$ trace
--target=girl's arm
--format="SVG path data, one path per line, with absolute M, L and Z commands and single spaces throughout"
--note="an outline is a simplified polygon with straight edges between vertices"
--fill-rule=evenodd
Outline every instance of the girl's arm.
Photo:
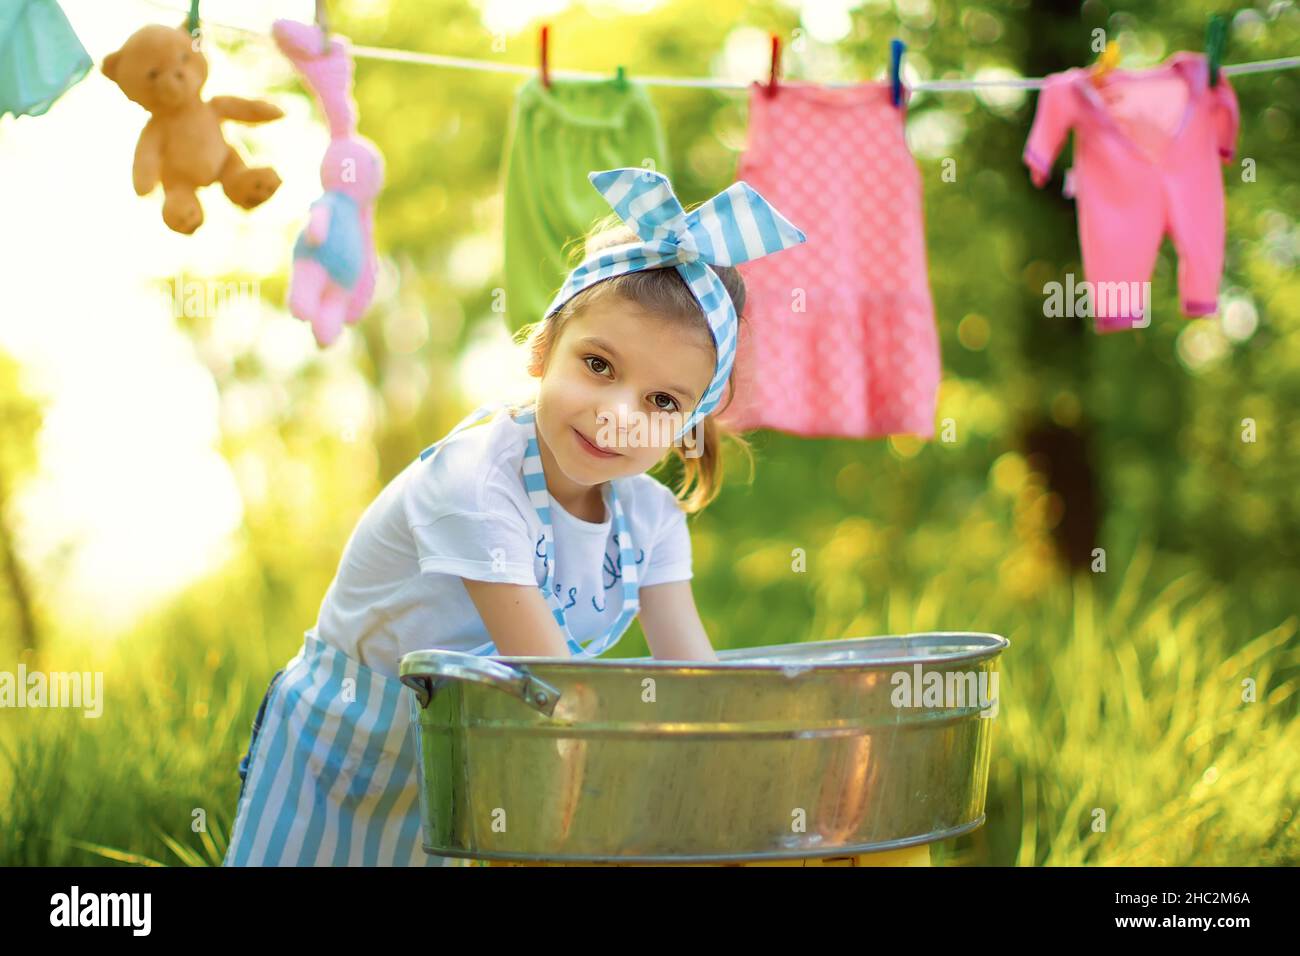
M 536 586 L 482 581 L 461 577 L 463 583 L 499 653 L 508 656 L 571 657 L 567 643 L 547 603 Z
M 695 604 L 690 579 L 644 587 L 639 590 L 640 611 L 639 616 L 648 645 L 655 659 L 718 661 L 716 655 L 706 633 Z

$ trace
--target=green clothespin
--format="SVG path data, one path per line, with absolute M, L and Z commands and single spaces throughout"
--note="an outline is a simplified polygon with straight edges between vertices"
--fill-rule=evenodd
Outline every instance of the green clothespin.
M 325 0 L 316 0 L 315 7 L 315 22 L 321 32 L 322 45 L 321 46 L 321 57 L 328 54 L 330 45 L 329 36 L 329 28 L 326 10 L 326 5 Z
M 193 39 L 199 37 L 199 0 L 191 0 L 190 8 L 187 20 L 187 27 L 188 31 Z
M 618 87 L 621 89 L 626 87 L 625 67 L 622 64 L 616 67 L 616 74 L 615 81 Z
M 1226 48 L 1228 25 L 1225 17 L 1216 14 L 1210 17 L 1207 27 L 1206 36 L 1206 49 L 1209 71 L 1209 84 L 1212 88 L 1217 85 L 1222 58 Z

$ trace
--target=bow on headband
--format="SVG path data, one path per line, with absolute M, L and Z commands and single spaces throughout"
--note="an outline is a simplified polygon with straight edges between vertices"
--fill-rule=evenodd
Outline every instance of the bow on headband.
M 547 319 L 571 297 L 602 280 L 643 269 L 675 267 L 704 311 L 716 347 L 717 359 L 713 379 L 674 442 L 717 406 L 734 362 L 738 325 L 733 303 L 720 278 L 705 263 L 730 266 L 769 255 L 807 241 L 805 234 L 786 219 L 748 184 L 740 180 L 686 214 L 665 176 L 651 169 L 631 167 L 588 173 L 589 180 L 622 219 L 635 231 L 642 241 L 611 247 L 589 258 L 572 271 L 548 308 Z

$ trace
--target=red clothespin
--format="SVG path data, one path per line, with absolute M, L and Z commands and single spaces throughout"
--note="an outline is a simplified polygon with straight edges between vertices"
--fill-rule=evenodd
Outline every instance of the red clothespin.
M 766 90 L 766 94 L 770 97 L 776 95 L 780 58 L 780 42 L 779 37 L 775 34 L 771 34 L 771 58 L 769 83 Z
M 540 46 L 541 80 L 544 86 L 549 89 L 551 85 L 549 71 L 549 25 L 543 25 L 541 29 Z

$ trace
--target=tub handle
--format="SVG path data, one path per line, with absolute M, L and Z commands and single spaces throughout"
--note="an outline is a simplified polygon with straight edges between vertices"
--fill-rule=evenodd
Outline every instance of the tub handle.
M 453 651 L 421 652 L 412 660 L 402 662 L 400 681 L 415 691 L 421 707 L 427 707 L 436 687 L 448 680 L 465 680 L 489 685 L 518 699 L 549 717 L 552 716 L 561 693 L 552 685 L 531 674 L 525 666 L 512 666 L 484 657 Z

